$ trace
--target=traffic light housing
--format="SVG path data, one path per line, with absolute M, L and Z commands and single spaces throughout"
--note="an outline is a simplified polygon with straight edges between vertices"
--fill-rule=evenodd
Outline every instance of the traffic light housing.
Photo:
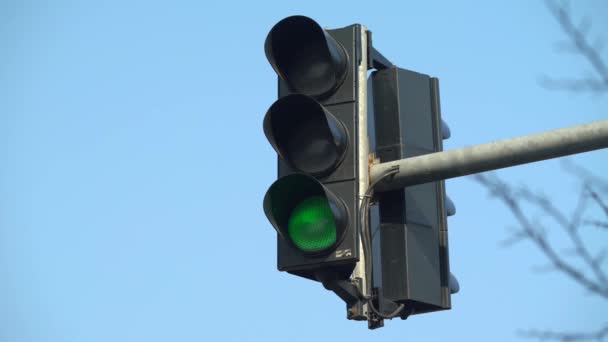
M 398 304 L 403 304 L 402 318 L 415 314 L 451 308 L 451 293 L 456 291 L 457 284 L 451 275 L 449 267 L 447 216 L 455 214 L 455 208 L 450 199 L 446 197 L 444 181 L 437 181 L 376 194 L 379 212 L 376 224 L 377 230 L 374 253 L 379 262 L 375 266 L 379 269 L 374 280 L 379 293 L 381 310 L 390 311 Z M 372 73 L 375 155 L 381 163 L 442 151 L 442 140 L 450 137 L 449 129 L 441 118 L 439 99 L 438 79 L 426 75 L 394 67 Z
M 347 303 L 349 319 L 367 320 L 371 329 L 383 326 L 383 318 L 406 317 L 412 314 L 449 309 L 456 283 L 449 270 L 446 215 L 454 213 L 454 206 L 445 195 L 443 181 L 374 194 L 374 183 L 369 184 L 369 170 L 372 160 L 369 155 L 368 134 L 372 135 L 376 155 L 381 163 L 443 150 L 441 139 L 449 137 L 449 130 L 441 119 L 437 79 L 395 67 L 371 46 L 371 33 L 359 24 L 331 30 L 324 29 L 312 19 L 302 16 L 292 16 L 279 21 L 268 33 L 264 46 L 266 57 L 278 76 L 278 99 L 268 108 L 263 120 L 263 132 L 278 156 L 278 177 L 265 194 L 263 204 L 265 214 L 277 233 L 277 266 L 279 270 L 320 282 Z M 380 232 L 369 234 L 368 210 L 373 197 L 380 212 L 371 228 Z M 372 100 L 374 114 L 368 117 L 368 99 Z M 377 69 L 367 82 L 367 69 Z M 368 118 L 376 127 L 368 132 Z M 373 94 L 366 91 L 369 82 L 373 87 Z
M 263 205 L 266 216 L 277 232 L 277 269 L 302 277 L 322 282 L 325 287 L 334 291 L 350 305 L 358 300 L 358 293 L 349 280 L 360 257 L 358 215 L 361 177 L 367 177 L 367 140 L 361 140 L 360 117 L 366 115 L 365 94 L 367 64 L 362 42 L 365 36 L 360 24 L 327 31 L 309 17 L 293 16 L 279 21 L 270 31 L 265 42 L 266 57 L 278 76 L 278 99 L 266 112 L 263 122 L 264 133 L 278 156 L 278 179 L 271 185 L 264 198 Z

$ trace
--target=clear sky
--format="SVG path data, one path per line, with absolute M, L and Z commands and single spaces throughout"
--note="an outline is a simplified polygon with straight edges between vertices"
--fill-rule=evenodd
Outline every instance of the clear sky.
M 236 341 L 380 341 L 397 340 L 436 341 L 517 341 L 516 329 L 539 328 L 578 330 L 597 328 L 608 316 L 606 304 L 557 273 L 533 272 L 546 261 L 528 242 L 507 249 L 498 246 L 516 222 L 503 205 L 468 177 L 447 181 L 447 190 L 459 213 L 449 220 L 451 269 L 460 280 L 461 292 L 453 297 L 453 310 L 386 322 L 384 329 L 368 331 L 365 323 L 345 320 L 345 304 L 319 284 L 276 271 L 276 235 L 262 212 L 262 198 L 276 176 L 276 156 L 262 133 L 262 116 L 276 98 L 276 77 L 264 56 L 263 43 L 269 29 L 281 18 L 295 14 L 308 15 L 326 27 L 340 27 L 359 22 L 374 32 L 374 45 L 398 66 L 440 78 L 442 113 L 453 134 L 443 147 L 448 149 L 591 121 L 608 117 L 608 97 L 547 91 L 536 82 L 542 74 L 561 77 L 586 75 L 592 69 L 579 57 L 557 53 L 554 48 L 564 35 L 541 1 L 398 1 L 385 3 L 366 1 L 166 1 L 0 1 L 0 342 Z M 497 172 L 511 183 L 546 192 L 561 208 L 573 208 L 579 183 L 563 170 L 558 159 Z M 574 15 L 593 17 L 592 37 L 608 32 L 608 4 L 599 0 L 573 3 Z M 569 158 L 599 175 L 608 173 L 608 151 L 597 151 Z M 606 241 L 606 235 L 591 235 L 591 239 Z

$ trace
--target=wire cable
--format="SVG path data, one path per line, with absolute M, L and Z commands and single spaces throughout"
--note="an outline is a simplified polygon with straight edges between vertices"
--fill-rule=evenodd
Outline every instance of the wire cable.
M 365 257 L 365 262 L 366 284 L 364 284 L 367 290 L 368 295 L 363 298 L 367 300 L 368 307 L 373 313 L 382 318 L 390 319 L 396 317 L 401 313 L 405 306 L 401 304 L 392 312 L 388 314 L 385 314 L 379 311 L 374 305 L 374 295 L 372 294 L 373 280 L 372 268 L 373 262 L 372 257 L 371 235 L 369 227 L 369 209 L 375 186 L 381 181 L 399 172 L 398 166 L 389 169 L 372 183 L 370 185 L 366 191 L 361 201 L 359 218 L 360 222 L 363 250 Z

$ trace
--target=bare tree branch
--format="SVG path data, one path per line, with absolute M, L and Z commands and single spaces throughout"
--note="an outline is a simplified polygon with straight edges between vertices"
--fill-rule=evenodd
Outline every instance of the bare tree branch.
M 597 227 L 597 228 L 606 229 L 608 230 L 608 222 L 604 222 L 597 220 L 586 220 L 582 223 L 586 223 L 585 224 Z
M 604 81 L 593 79 L 554 79 L 546 76 L 542 76 L 539 80 L 542 86 L 548 89 L 553 90 L 565 90 L 573 92 L 591 92 L 600 93 L 608 91 L 608 85 L 606 85 Z
M 563 158 L 561 161 L 563 167 L 565 171 L 570 173 L 579 178 L 586 184 L 593 184 L 593 187 L 598 191 L 603 193 L 608 196 L 608 183 L 603 179 L 593 174 L 589 171 L 579 165 L 574 164 L 569 158 Z
M 486 187 L 491 195 L 500 199 L 510 210 L 521 227 L 514 229 L 506 240 L 501 243 L 504 247 L 526 240 L 531 241 L 544 255 L 549 261 L 549 269 L 559 271 L 590 292 L 608 300 L 608 277 L 602 267 L 608 255 L 608 248 L 604 248 L 594 256 L 581 237 L 581 228 L 586 225 L 597 227 L 608 232 L 608 204 L 603 200 L 608 194 L 608 183 L 603 179 L 593 175 L 583 168 L 565 160 L 564 165 L 566 170 L 583 181 L 575 210 L 569 216 L 559 209 L 546 195 L 531 192 L 528 188 L 523 187 L 516 191 L 493 174 L 479 174 L 473 178 Z M 550 13 L 556 19 L 566 36 L 566 41 L 557 43 L 555 47 L 561 52 L 576 54 L 582 57 L 591 67 L 593 74 L 563 79 L 545 76 L 540 79 L 540 84 L 547 88 L 565 90 L 573 92 L 588 92 L 600 94 L 608 93 L 608 64 L 599 56 L 604 42 L 599 36 L 591 43 L 590 34 L 592 23 L 589 17 L 582 17 L 578 25 L 575 22 L 568 1 L 544 0 Z M 531 330 L 520 332 L 521 336 L 546 341 L 603 341 L 608 338 L 608 322 L 600 330 L 589 332 L 559 332 L 548 330 Z M 540 223 L 528 217 L 522 208 L 523 204 L 531 204 L 554 221 L 562 228 L 569 240 L 571 246 L 557 253 L 556 248 L 549 242 L 547 234 Z M 599 208 L 605 216 L 605 220 L 584 218 L 585 210 L 590 207 Z M 573 258 L 581 259 L 582 264 L 579 268 L 569 261 Z
M 595 264 L 599 265 L 598 266 L 599 268 L 604 261 L 608 253 L 608 249 L 604 248 L 593 258 Z
M 501 247 L 508 247 L 513 246 L 513 245 L 526 239 L 528 236 L 525 232 L 521 231 L 513 231 L 510 237 L 500 242 Z
M 602 209 L 607 217 L 608 217 L 608 206 L 600 197 L 597 193 L 589 188 L 588 189 L 588 190 L 591 196 Z
M 520 331 L 520 335 L 524 337 L 538 339 L 544 341 L 561 341 L 565 342 L 578 341 L 604 341 L 608 336 L 608 323 L 605 326 L 597 331 L 589 333 L 574 333 L 556 332 L 548 330 L 544 331 L 534 330 L 524 331 Z
M 601 93 L 608 92 L 608 67 L 605 61 L 601 57 L 599 53 L 601 46 L 601 40 L 592 45 L 588 40 L 587 36 L 591 27 L 591 21 L 588 17 L 583 17 L 579 25 L 575 24 L 567 1 L 560 4 L 553 0 L 546 0 L 546 5 L 550 12 L 555 18 L 566 35 L 570 42 L 565 50 L 575 52 L 581 55 L 592 67 L 596 75 L 592 78 L 576 79 L 556 79 L 549 77 L 542 77 L 540 81 L 544 87 L 552 89 L 560 89 L 577 92 L 583 91 Z M 562 48 L 565 45 L 559 44 Z
M 576 209 L 569 219 L 562 213 L 544 196 L 534 194 L 525 189 L 514 192 L 511 187 L 492 174 L 479 174 L 474 176 L 474 179 L 486 187 L 492 195 L 503 201 L 513 214 L 521 227 L 521 230 L 516 232 L 516 236 L 525 236 L 534 243 L 549 260 L 554 267 L 591 292 L 608 300 L 608 282 L 605 274 L 590 253 L 582 241 L 577 228 L 580 224 L 587 198 L 585 186 L 581 192 Z M 549 242 L 540 225 L 532 222 L 523 211 L 520 200 L 524 199 L 536 205 L 557 222 L 567 233 L 578 255 L 592 271 L 596 279 L 592 279 L 565 259 L 562 254 L 556 252 Z
M 559 225 L 565 230 L 573 245 L 572 251 L 585 262 L 588 267 L 596 276 L 598 283 L 601 287 L 608 288 L 608 278 L 599 265 L 596 264 L 590 252 L 582 240 L 579 230 L 583 214 L 586 208 L 589 193 L 605 210 L 608 215 L 608 209 L 595 192 L 591 191 L 590 186 L 585 184 L 582 188 L 579 196 L 578 205 L 569 219 L 544 196 L 532 193 L 527 189 L 522 189 L 517 193 L 524 199 L 541 208 L 546 213 L 556 220 Z

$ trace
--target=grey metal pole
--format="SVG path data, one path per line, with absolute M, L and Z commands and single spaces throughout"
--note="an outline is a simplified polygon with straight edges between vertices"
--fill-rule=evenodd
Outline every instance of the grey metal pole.
M 359 184 L 358 189 L 359 189 L 357 206 L 361 206 L 361 201 L 368 187 L 369 181 L 368 175 L 365 171 L 368 164 L 368 159 L 363 157 L 369 155 L 369 150 L 367 114 L 367 83 L 366 79 L 367 73 L 367 56 L 363 53 L 360 65 L 357 70 L 360 81 L 357 88 L 359 100 L 358 116 L 357 147 L 360 155 L 359 162 L 357 169 L 360 170 L 358 176 Z M 369 256 L 362 252 L 352 274 L 352 279 L 361 279 L 362 286 L 360 289 L 364 296 L 370 295 L 367 284 L 371 279 L 371 275 L 367 274 L 365 265 Z M 347 318 L 357 320 L 368 320 L 367 308 L 367 304 L 363 302 L 359 302 L 347 308 Z M 364 39 L 367 35 L 365 26 L 361 26 L 361 51 L 367 51 L 367 40 Z M 363 247 L 361 238 L 359 238 L 358 245 L 359 251 L 363 251 Z
M 405 186 L 425 183 L 528 163 L 579 153 L 600 149 L 608 147 L 608 120 L 600 120 L 584 124 L 558 129 L 461 148 L 373 165 L 370 170 L 370 178 L 372 182 L 377 179 L 389 169 L 399 167 L 399 173 L 377 184 L 377 191 L 387 191 L 401 188 Z

